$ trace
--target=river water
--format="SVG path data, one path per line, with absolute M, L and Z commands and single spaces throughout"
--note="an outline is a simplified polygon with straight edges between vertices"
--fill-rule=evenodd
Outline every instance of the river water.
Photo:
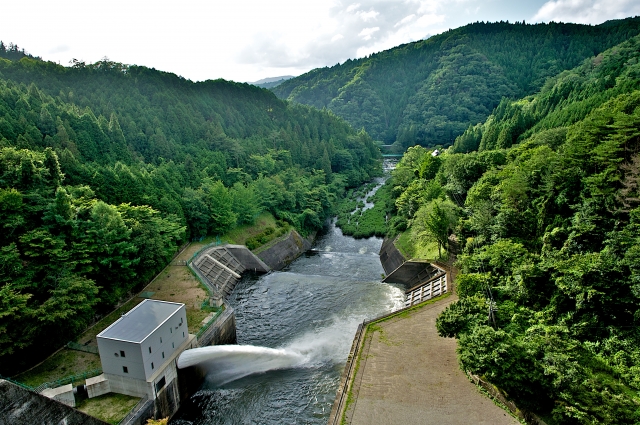
M 205 361 L 207 376 L 202 388 L 184 405 L 172 421 L 172 425 L 199 424 L 326 424 L 357 326 L 361 322 L 401 307 L 404 300 L 403 290 L 392 285 L 381 283 L 382 269 L 378 255 L 382 240 L 375 238 L 357 240 L 345 236 L 332 223 L 317 240 L 312 251 L 297 259 L 285 270 L 257 277 L 246 277 L 238 284 L 228 300 L 236 311 L 238 346 L 192 350 L 191 361 Z

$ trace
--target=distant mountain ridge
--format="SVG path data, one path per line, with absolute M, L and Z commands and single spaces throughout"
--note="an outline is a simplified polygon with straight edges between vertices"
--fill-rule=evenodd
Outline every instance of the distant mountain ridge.
M 260 80 L 253 82 L 248 83 L 259 87 L 268 89 L 273 88 L 286 81 L 296 77 L 291 75 L 285 75 L 287 76 L 272 77 L 264 78 Z
M 279 97 L 296 102 L 329 109 L 356 128 L 363 128 L 374 138 L 388 144 L 395 142 L 399 150 L 415 144 L 430 146 L 450 144 L 469 127 L 485 120 L 503 97 L 517 98 L 533 93 L 541 88 L 547 78 L 574 67 L 589 58 L 640 33 L 640 17 L 609 21 L 597 26 L 558 23 L 534 24 L 500 22 L 494 23 L 477 22 L 435 36 L 331 67 L 315 69 L 298 77 L 286 81 L 271 90 Z

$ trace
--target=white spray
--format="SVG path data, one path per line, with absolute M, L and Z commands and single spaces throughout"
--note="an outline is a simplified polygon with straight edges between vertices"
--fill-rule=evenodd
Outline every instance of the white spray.
M 184 368 L 196 365 L 204 366 L 208 371 L 207 381 L 217 386 L 254 374 L 267 372 L 271 370 L 318 367 L 324 364 L 334 364 L 344 362 L 347 356 L 355 330 L 362 318 L 350 317 L 333 321 L 329 326 L 305 333 L 281 348 L 272 348 L 249 345 L 226 345 L 203 347 L 185 351 L 178 358 L 178 368 Z

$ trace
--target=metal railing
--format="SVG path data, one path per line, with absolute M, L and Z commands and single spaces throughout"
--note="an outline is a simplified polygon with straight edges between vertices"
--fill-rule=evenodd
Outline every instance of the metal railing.
M 59 387 L 63 385 L 70 384 L 84 380 L 93 377 L 97 376 L 103 373 L 102 368 L 92 370 L 83 372 L 79 374 L 72 375 L 64 377 L 54 381 L 48 382 L 43 383 L 36 387 L 34 387 L 7 377 L 4 377 L 0 375 L 0 379 L 6 380 L 23 388 L 36 393 L 40 393 L 46 389 L 51 388 L 55 388 Z
M 70 349 L 78 351 L 90 353 L 95 354 L 99 354 L 99 349 L 95 346 L 83 345 L 73 341 L 69 341 L 66 346 Z
M 49 382 L 44 383 L 32 389 L 34 392 L 39 393 L 48 388 L 55 388 L 59 387 L 63 385 L 72 384 L 75 382 L 86 380 L 86 379 L 97 376 L 103 373 L 102 368 L 92 370 L 83 372 L 79 374 L 67 376 L 57 380 Z
M 34 391 L 34 387 L 32 387 L 28 385 L 23 383 L 4 376 L 0 375 L 0 379 L 2 379 L 12 383 L 21 387 L 25 389 L 30 391 Z

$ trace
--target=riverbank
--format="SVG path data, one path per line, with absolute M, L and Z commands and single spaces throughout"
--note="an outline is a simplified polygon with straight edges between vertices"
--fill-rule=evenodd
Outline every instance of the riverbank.
M 192 423 L 205 423 L 212 425 L 235 423 L 258 423 L 268 425 L 287 423 L 323 424 L 327 421 L 335 395 L 340 374 L 356 329 L 362 321 L 399 308 L 404 300 L 402 290 L 394 285 L 380 284 L 380 277 L 383 271 L 378 254 L 382 240 L 378 238 L 356 239 L 344 236 L 331 222 L 318 236 L 312 251 L 291 262 L 284 270 L 256 276 L 248 276 L 239 281 L 228 301 L 236 313 L 238 345 L 244 346 L 252 345 L 256 354 L 244 359 L 227 359 L 242 366 L 237 371 L 235 367 L 220 368 L 209 364 L 211 376 L 205 381 L 203 388 L 186 403 L 172 420 L 171 425 L 186 425 Z M 263 360 L 258 353 L 273 353 L 272 349 L 278 350 L 284 358 L 276 355 L 278 362 L 293 358 L 298 367 L 282 368 L 276 366 L 271 370 L 245 375 L 245 370 L 261 370 Z M 216 374 L 220 369 L 244 376 L 221 384 Z

